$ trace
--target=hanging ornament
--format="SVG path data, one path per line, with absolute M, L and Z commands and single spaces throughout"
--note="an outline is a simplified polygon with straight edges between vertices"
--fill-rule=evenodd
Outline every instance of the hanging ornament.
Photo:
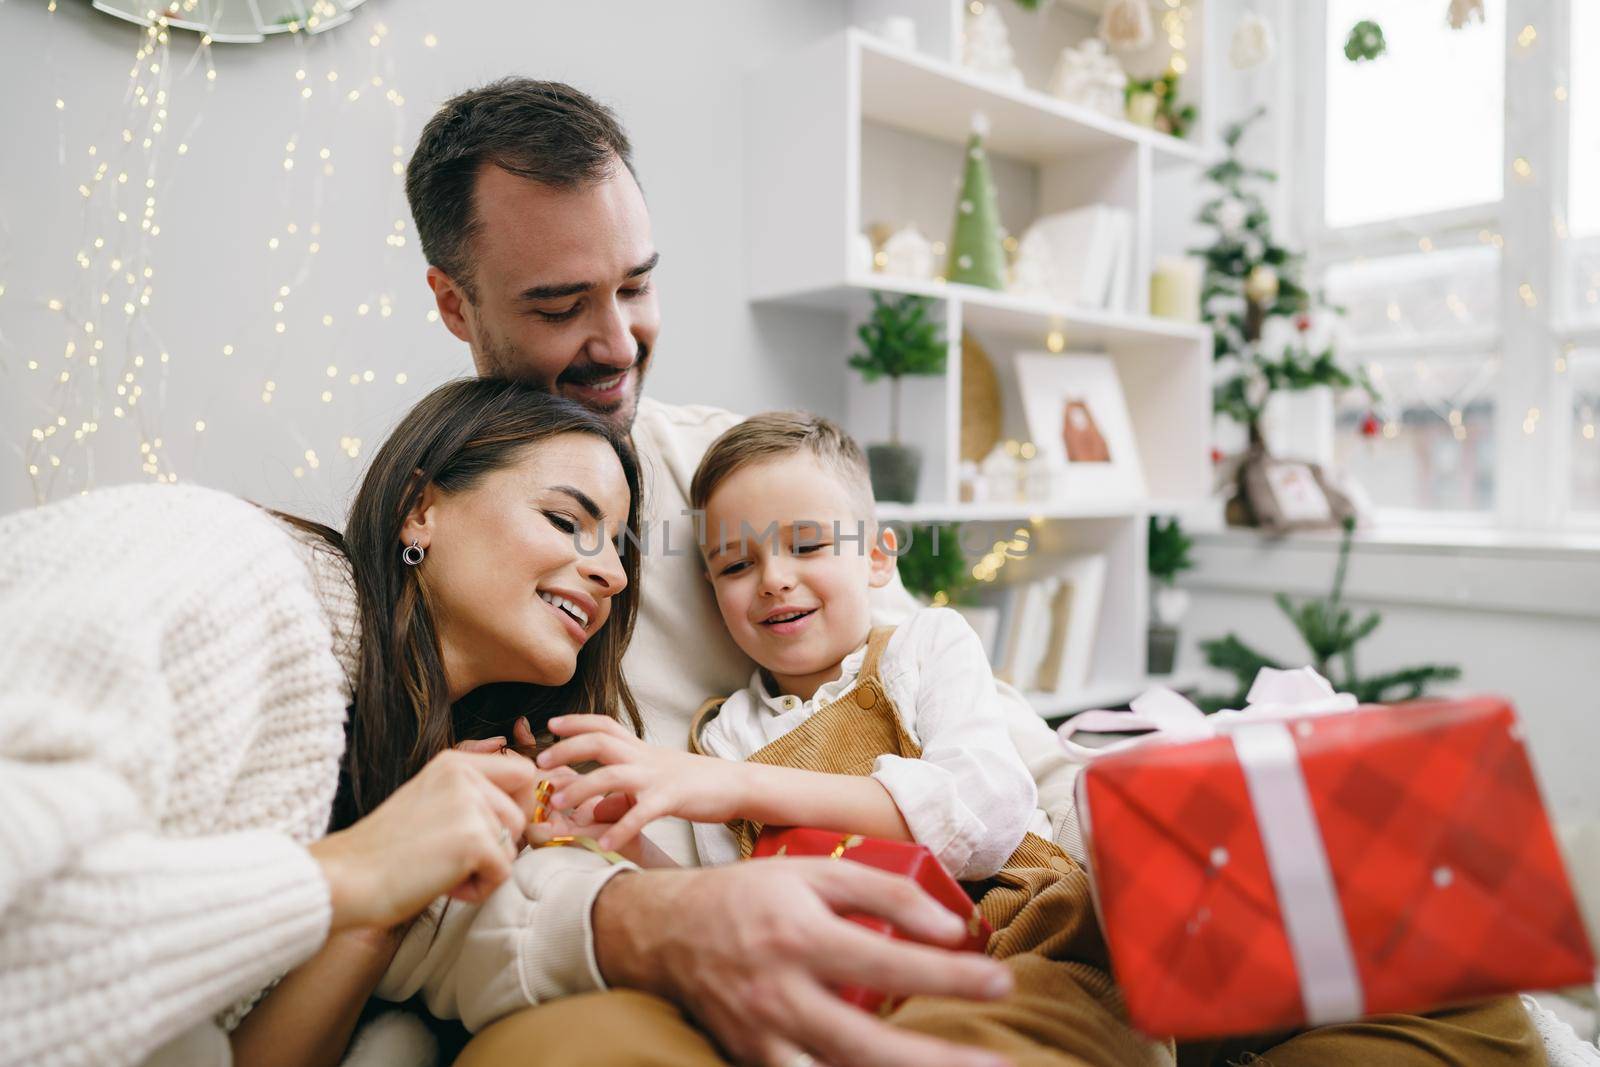
M 959 192 L 946 272 L 949 281 L 975 285 L 998 290 L 1005 289 L 1006 258 L 1001 235 L 999 209 L 984 143 L 989 127 L 987 117 L 975 112 L 972 121 L 972 132 L 967 147 L 963 181 Z
M 1473 22 L 1482 23 L 1486 20 L 1483 0 L 1450 0 L 1447 16 L 1448 23 L 1452 29 L 1461 29 Z
M 1386 53 L 1387 47 L 1381 26 L 1374 20 L 1361 20 L 1351 30 L 1343 49 L 1346 58 L 1351 62 L 1358 62 L 1375 60 Z
M 1098 28 L 1098 34 L 1112 49 L 1122 51 L 1135 51 L 1148 47 L 1154 39 L 1154 27 L 1147 0 L 1111 0 L 1104 9 Z
M 1275 54 L 1276 40 L 1271 25 L 1254 12 L 1249 12 L 1241 19 L 1232 36 L 1229 52 L 1230 63 L 1236 70 L 1247 70 L 1261 65 L 1271 60 Z
M 1245 282 L 1244 291 L 1247 298 L 1254 303 L 1265 305 L 1276 299 L 1279 289 L 1280 281 L 1275 269 L 1264 264 L 1260 264 L 1252 269 Z
M 1378 436 L 1381 431 L 1381 425 L 1374 412 L 1368 411 L 1360 424 L 1360 435 L 1369 439 Z

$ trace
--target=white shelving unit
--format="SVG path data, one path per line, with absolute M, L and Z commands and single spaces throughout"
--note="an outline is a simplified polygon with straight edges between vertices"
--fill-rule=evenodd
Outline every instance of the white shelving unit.
M 1066 554 L 1105 553 L 1107 568 L 1090 684 L 1073 692 L 1028 694 L 1042 715 L 1054 717 L 1130 699 L 1152 683 L 1144 666 L 1148 603 L 1145 530 L 1150 513 L 1210 510 L 1211 335 L 1204 327 L 1149 317 L 1147 276 L 1158 249 L 1152 208 L 1156 178 L 1209 159 L 1203 135 L 1194 144 L 1063 102 L 1034 88 L 1049 74 L 1041 60 L 1093 29 L 1096 0 L 1075 0 L 1051 25 L 1069 36 L 1017 49 L 1029 89 L 992 84 L 957 66 L 965 3 L 958 0 L 852 0 L 858 23 L 896 13 L 916 18 L 922 51 L 907 53 L 854 28 L 815 43 L 753 74 L 746 87 L 746 211 L 749 292 L 753 301 L 816 309 L 818 314 L 861 319 L 875 292 L 919 294 L 934 299 L 950 345 L 944 376 L 902 381 L 903 435 L 924 452 L 917 503 L 881 505 L 884 520 L 978 524 L 1000 539 L 1028 526 L 1033 552 L 1002 569 L 1000 582 L 1043 576 Z M 1018 352 L 1046 352 L 1047 338 L 1064 342 L 1063 358 L 1091 351 L 1114 360 L 1130 410 L 1148 495 L 1068 504 L 1047 500 L 963 503 L 958 493 L 963 331 L 982 344 L 995 366 L 1004 398 L 1003 436 L 1027 440 L 1013 360 Z M 989 120 L 987 144 L 1005 225 L 1019 235 L 1034 218 L 1098 202 L 1126 208 L 1135 220 L 1128 310 L 1085 309 L 971 286 L 851 271 L 853 237 L 872 222 L 914 223 L 933 239 L 949 234 L 965 145 L 974 111 Z M 863 442 L 881 439 L 887 428 L 887 387 L 863 385 L 840 354 L 826 354 L 817 373 L 846 375 L 849 429 Z M 1198 3 L 1189 49 L 1191 70 L 1202 69 L 1203 5 Z M 1007 12 L 1016 44 L 1024 13 Z M 1194 79 L 1204 121 L 1204 78 Z

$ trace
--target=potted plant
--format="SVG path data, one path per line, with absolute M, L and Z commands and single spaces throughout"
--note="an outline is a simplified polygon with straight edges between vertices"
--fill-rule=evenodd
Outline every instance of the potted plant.
M 967 563 L 959 545 L 956 528 L 949 524 L 917 525 L 906 530 L 908 541 L 901 547 L 897 562 L 899 574 L 905 588 L 920 599 L 934 606 L 961 603 L 971 580 Z
M 946 361 L 946 343 L 938 324 L 929 318 L 930 299 L 909 294 L 891 298 L 874 292 L 872 313 L 856 332 L 866 351 L 850 355 L 849 365 L 862 373 L 867 384 L 887 377 L 891 382 L 889 442 L 867 446 L 873 491 L 879 501 L 911 502 L 915 497 L 920 469 L 920 450 L 900 442 L 900 379 L 907 375 L 936 375 L 944 372 Z
M 1149 521 L 1148 550 L 1148 570 L 1153 579 L 1151 621 L 1148 632 L 1147 655 L 1147 671 L 1154 675 L 1169 675 L 1174 668 L 1179 635 L 1178 626 L 1189 605 L 1189 593 L 1175 587 L 1177 575 L 1195 566 L 1189 555 L 1193 543 L 1176 517 L 1164 521 L 1153 515 Z

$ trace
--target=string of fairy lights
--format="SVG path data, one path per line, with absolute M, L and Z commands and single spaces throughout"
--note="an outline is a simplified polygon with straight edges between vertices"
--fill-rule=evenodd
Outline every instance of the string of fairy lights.
M 1450 387 L 1445 395 L 1417 395 L 1409 398 L 1411 405 L 1428 409 L 1448 425 L 1455 440 L 1465 442 L 1469 435 L 1463 416 L 1466 410 L 1493 390 L 1504 360 L 1492 355 L 1461 384 Z M 1531 277 L 1517 280 L 1513 308 L 1528 314 L 1549 316 L 1556 301 L 1538 289 Z M 1539 187 L 1541 180 L 1538 165 L 1525 154 L 1516 154 L 1506 163 L 1508 180 L 1518 192 Z M 1393 440 L 1401 432 L 1402 403 L 1391 401 L 1380 406 L 1380 419 L 1367 424 L 1363 432 Z M 1518 63 L 1530 61 L 1544 40 L 1537 26 L 1526 22 L 1516 33 L 1510 59 Z M 1552 64 L 1550 97 L 1555 107 L 1567 106 L 1570 94 L 1565 61 Z M 1557 338 L 1555 349 L 1549 356 L 1551 372 L 1558 380 L 1567 375 L 1575 344 Z M 1452 246 L 1450 236 L 1414 231 L 1417 251 L 1427 256 Z M 1549 232 L 1559 246 L 1570 238 L 1563 204 L 1550 203 Z M 1536 402 L 1524 409 L 1520 422 L 1522 434 L 1532 438 L 1539 433 L 1547 412 Z M 1458 292 L 1451 290 L 1442 298 L 1446 309 L 1457 321 L 1468 322 L 1471 310 Z M 1502 253 L 1507 245 L 1505 235 L 1495 229 L 1481 228 L 1475 234 L 1476 244 Z M 1600 272 L 1595 272 L 1583 287 L 1582 301 L 1589 306 L 1600 305 Z M 1582 436 L 1588 440 L 1596 439 L 1595 412 L 1579 411 Z M 1385 309 L 1387 320 L 1399 327 L 1405 317 L 1400 301 L 1390 296 Z M 1420 384 L 1430 380 L 1429 364 L 1422 358 L 1413 362 L 1413 379 Z M 1382 391 L 1385 384 L 1384 364 L 1376 361 L 1368 364 L 1367 371 Z
M 205 147 L 196 138 L 219 78 L 217 44 L 209 33 L 183 33 L 172 24 L 193 12 L 196 0 L 181 0 L 164 13 L 151 9 L 145 26 L 130 29 L 135 47 L 119 109 L 89 95 L 52 99 L 67 192 L 79 205 L 82 222 L 67 283 L 33 298 L 56 323 L 58 341 L 45 348 L 0 336 L 2 362 L 28 378 L 24 392 L 36 411 L 16 448 L 37 503 L 86 490 L 98 484 L 98 468 L 115 468 L 116 449 L 137 448 L 137 470 L 155 482 L 178 481 L 171 445 L 182 436 L 189 446 L 221 424 L 206 412 L 217 390 L 179 420 L 169 399 L 176 373 L 194 377 L 205 361 L 219 360 L 243 373 L 260 369 L 259 402 L 285 409 L 275 439 L 294 448 L 282 465 L 299 479 L 323 465 L 319 450 L 357 461 L 364 446 L 359 433 L 348 431 L 323 439 L 302 429 L 293 414 L 313 404 L 337 405 L 341 396 L 379 381 L 377 368 L 342 367 L 336 354 L 320 369 L 304 357 L 307 346 L 332 352 L 382 349 L 350 343 L 349 326 L 388 321 L 397 313 L 396 295 L 382 283 L 399 274 L 411 240 L 404 196 L 406 98 L 398 82 L 390 29 L 376 17 L 366 23 L 367 60 L 352 71 L 348 49 L 323 50 L 312 20 L 336 14 L 326 0 L 311 3 L 306 23 L 282 25 L 294 55 L 283 97 L 295 129 L 284 143 L 277 179 L 277 219 L 259 239 L 275 284 L 259 297 L 259 319 L 236 322 L 216 352 L 184 350 L 163 340 L 151 313 L 163 295 L 156 256 L 174 173 Z M 383 189 L 373 189 L 369 170 L 362 176 L 362 198 L 381 203 L 386 218 L 382 267 L 371 272 L 375 286 L 351 307 L 330 306 L 317 283 L 317 260 L 330 234 L 329 185 L 339 169 L 333 135 L 316 136 L 314 118 L 370 126 L 374 117 L 386 121 L 392 143 Z M 115 115 L 102 134 L 73 146 L 64 120 L 79 109 Z M 172 123 L 180 98 L 194 116 L 180 134 Z M 409 376 L 391 368 L 383 377 L 405 387 Z M 182 305 L 181 291 L 171 303 L 188 314 L 206 310 Z M 429 31 L 419 43 L 436 49 L 439 37 Z M 377 238 L 346 232 L 352 241 Z M 54 20 L 56 0 L 45 11 Z

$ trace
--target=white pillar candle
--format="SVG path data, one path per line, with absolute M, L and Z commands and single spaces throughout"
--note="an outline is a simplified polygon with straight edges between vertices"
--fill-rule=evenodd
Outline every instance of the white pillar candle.
M 1150 285 L 1150 311 L 1153 316 L 1187 322 L 1199 322 L 1201 313 L 1200 297 L 1204 268 L 1203 261 L 1195 257 L 1173 256 L 1161 256 L 1156 258 Z

